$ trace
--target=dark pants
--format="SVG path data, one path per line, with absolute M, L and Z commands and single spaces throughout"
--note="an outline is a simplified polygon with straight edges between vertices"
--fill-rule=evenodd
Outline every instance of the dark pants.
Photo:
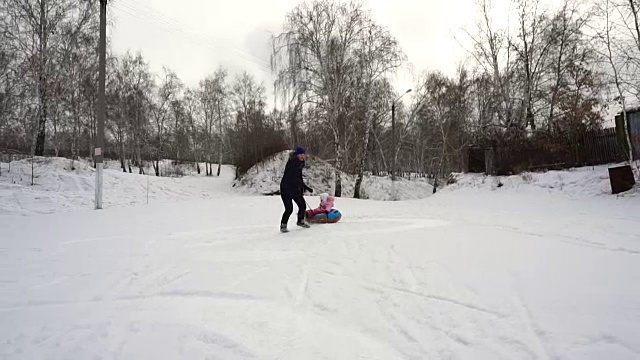
M 303 221 L 305 215 L 306 203 L 302 195 L 302 192 L 283 189 L 281 192 L 281 197 L 285 207 L 285 210 L 282 216 L 281 224 L 287 224 L 290 217 L 293 212 L 293 205 L 292 201 L 296 201 L 295 202 L 298 208 L 298 212 L 297 217 L 299 222 Z

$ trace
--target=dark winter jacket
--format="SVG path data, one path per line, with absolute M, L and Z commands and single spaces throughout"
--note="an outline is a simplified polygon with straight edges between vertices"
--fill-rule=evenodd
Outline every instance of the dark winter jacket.
M 281 192 L 296 193 L 302 193 L 306 189 L 310 190 L 304 183 L 302 175 L 302 171 L 305 165 L 305 161 L 300 161 L 293 152 L 288 159 L 280 185 Z

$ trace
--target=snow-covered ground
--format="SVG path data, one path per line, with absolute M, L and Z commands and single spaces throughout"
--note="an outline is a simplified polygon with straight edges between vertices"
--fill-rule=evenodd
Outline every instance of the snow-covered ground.
M 361 188 L 362 199 L 379 200 L 383 201 L 390 200 L 408 200 L 423 199 L 433 194 L 433 188 L 424 178 L 410 179 L 398 178 L 394 185 L 390 177 L 365 176 Z M 283 171 L 290 153 L 286 151 L 276 155 L 272 158 L 251 168 L 242 178 L 235 182 L 235 187 L 239 190 L 249 193 L 264 194 L 272 193 L 278 190 Z M 319 158 L 312 156 L 308 158 L 307 165 L 303 172 L 306 184 L 313 188 L 316 195 L 325 192 L 333 194 L 335 189 L 335 168 L 330 164 Z M 342 197 L 354 197 L 356 177 L 345 173 L 341 173 Z
M 611 188 L 608 171 L 609 166 L 617 166 L 617 164 L 605 165 L 568 169 L 560 171 L 552 171 L 536 173 L 525 173 L 509 176 L 488 176 L 480 174 L 452 174 L 456 180 L 454 184 L 445 188 L 446 192 L 462 190 L 466 191 L 489 190 L 504 192 L 520 193 L 524 192 L 533 193 L 546 193 L 572 197 L 600 197 L 607 198 L 611 197 Z M 638 192 L 637 187 L 629 191 L 616 195 L 620 197 L 636 196 Z M 635 180 L 640 183 L 640 178 Z
M 278 197 L 250 196 L 229 192 L 222 179 L 174 179 L 167 187 L 188 188 L 191 181 L 198 180 L 209 198 L 189 198 L 114 206 L 96 212 L 79 206 L 78 211 L 22 216 L 27 210 L 0 217 L 0 358 L 7 359 L 484 359 L 640 359 L 640 199 L 632 193 L 621 196 L 575 191 L 544 188 L 535 180 L 493 189 L 489 178 L 481 185 L 481 176 L 462 175 L 457 184 L 426 199 L 392 202 L 337 198 L 335 206 L 345 214 L 340 223 L 278 233 L 278 222 L 282 207 Z M 586 173 L 573 186 L 591 188 Z M 317 197 L 306 198 L 314 206 Z M 123 183 L 134 177 L 117 178 Z
M 34 186 L 31 186 L 32 165 L 30 159 L 0 164 L 2 171 L 0 178 L 0 215 L 17 214 L 57 213 L 63 211 L 72 211 L 82 209 L 88 210 L 94 208 L 95 190 L 95 171 L 88 161 L 77 161 L 73 163 L 69 160 L 61 158 L 36 158 L 34 162 Z M 103 203 L 104 207 L 124 206 L 160 202 L 172 202 L 193 199 L 217 198 L 231 193 L 231 183 L 235 174 L 234 169 L 228 166 L 223 166 L 220 178 L 205 176 L 203 163 L 201 175 L 197 175 L 193 166 L 170 167 L 169 161 L 161 162 L 160 167 L 163 173 L 178 170 L 188 175 L 182 178 L 139 175 L 137 168 L 132 169 L 133 174 L 123 173 L 117 161 L 108 161 L 105 165 Z M 154 174 L 153 169 L 146 167 L 145 174 Z

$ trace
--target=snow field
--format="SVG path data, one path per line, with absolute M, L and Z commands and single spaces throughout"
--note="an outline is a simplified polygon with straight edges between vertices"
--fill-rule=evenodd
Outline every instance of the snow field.
M 1 182 L 0 251 L 0 359 L 174 359 L 178 358 L 245 359 L 640 359 L 640 244 L 640 205 L 635 190 L 620 196 L 608 195 L 603 176 L 607 167 L 499 179 L 503 186 L 494 186 L 498 179 L 468 174 L 459 176 L 455 184 L 426 199 L 395 202 L 338 198 L 335 205 L 344 215 L 339 223 L 296 228 L 292 216 L 288 235 L 277 231 L 282 208 L 279 197 L 247 195 L 248 189 L 231 190 L 233 171 L 226 167 L 224 177 L 157 178 L 156 199 L 148 204 L 134 199 L 147 177 L 105 170 L 105 199 L 112 201 L 101 211 L 92 210 L 93 187 L 78 179 L 93 180 L 91 168 L 72 176 L 52 163 L 51 171 L 41 170 L 40 185 L 32 187 Z M 14 194 L 27 193 L 32 201 L 17 202 Z M 319 196 L 308 196 L 307 203 L 316 207 Z

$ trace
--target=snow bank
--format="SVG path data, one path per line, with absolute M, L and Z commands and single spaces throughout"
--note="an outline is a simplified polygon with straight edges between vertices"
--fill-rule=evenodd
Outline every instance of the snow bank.
M 94 208 L 95 180 L 95 171 L 86 160 L 74 161 L 63 158 L 35 158 L 33 166 L 34 170 L 34 185 L 31 187 L 31 160 L 27 159 L 0 164 L 2 171 L 0 178 L 0 215 L 17 214 L 53 213 L 63 211 L 73 211 L 81 209 L 90 209 Z M 203 164 L 202 174 L 198 177 L 194 164 L 187 164 L 173 166 L 168 159 L 160 163 L 161 171 L 166 174 L 179 173 L 190 175 L 181 178 L 173 177 L 156 177 L 152 175 L 139 175 L 136 167 L 131 174 L 122 172 L 117 161 L 105 161 L 103 203 L 105 207 L 121 206 L 147 203 L 147 188 L 149 202 L 172 202 L 193 199 L 204 199 L 223 196 L 229 193 L 234 173 L 233 168 L 224 165 L 221 177 L 205 177 Z M 146 174 L 153 174 L 152 168 L 145 168 Z
M 361 188 L 362 198 L 382 201 L 393 200 L 395 195 L 396 200 L 409 200 L 422 199 L 431 195 L 433 189 L 426 179 L 414 179 L 410 180 L 399 178 L 395 183 L 395 189 L 390 177 L 365 176 Z M 289 156 L 289 152 L 282 152 L 253 167 L 242 177 L 234 183 L 234 187 L 249 193 L 269 194 L 278 190 L 283 171 Z M 303 174 L 306 184 L 314 189 L 314 194 L 325 192 L 333 194 L 335 190 L 335 168 L 329 163 L 316 157 L 310 156 Z M 345 173 L 341 173 L 343 197 L 354 197 L 356 177 Z
M 467 190 L 485 190 L 507 192 L 555 193 L 573 197 L 611 196 L 611 190 L 608 172 L 609 165 L 576 168 L 565 170 L 540 173 L 526 172 L 518 175 L 506 176 L 489 176 L 481 174 L 465 174 L 457 173 L 452 175 L 455 182 L 442 190 L 445 192 Z M 635 196 L 638 192 L 637 187 L 627 192 L 617 196 Z

